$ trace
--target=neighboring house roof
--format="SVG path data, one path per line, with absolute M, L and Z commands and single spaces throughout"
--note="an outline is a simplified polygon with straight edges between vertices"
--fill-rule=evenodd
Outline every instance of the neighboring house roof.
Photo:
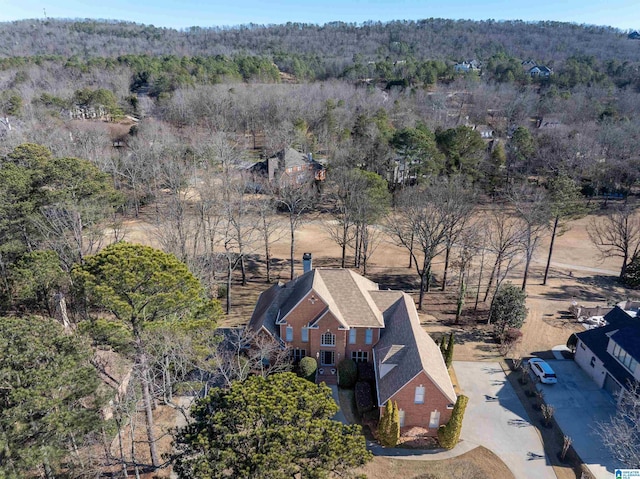
M 412 298 L 405 293 L 397 291 L 377 291 L 371 294 L 379 307 L 384 310 L 384 315 L 386 328 L 380 340 L 374 347 L 374 356 L 377 378 L 378 396 L 379 406 L 383 405 L 408 383 L 423 371 L 452 404 L 456 402 L 456 396 L 443 358 L 439 348 L 422 327 Z
M 633 327 L 625 327 L 620 329 L 609 337 L 614 341 L 634 359 L 640 363 L 640 325 Z
M 553 74 L 553 70 L 550 68 L 546 66 L 542 65 L 536 65 L 529 70 L 530 75 L 535 75 L 548 76 L 552 74 Z
M 607 352 L 607 347 L 609 342 L 609 338 L 624 330 L 628 335 L 630 330 L 636 331 L 636 334 L 640 334 L 640 321 L 631 317 L 623 310 L 617 306 L 604 316 L 607 325 L 589 330 L 577 334 L 577 336 L 591 351 L 596 356 L 602 361 L 604 367 L 621 385 L 626 386 L 633 377 L 616 359 Z

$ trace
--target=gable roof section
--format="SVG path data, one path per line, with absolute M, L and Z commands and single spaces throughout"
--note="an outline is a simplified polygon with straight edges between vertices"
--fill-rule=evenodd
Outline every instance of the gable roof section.
M 407 294 L 397 291 L 379 291 L 370 293 L 378 306 L 384 309 L 385 331 L 380 340 L 374 347 L 374 357 L 377 379 L 379 405 L 382 406 L 410 381 L 422 372 L 426 375 L 451 403 L 455 403 L 456 397 L 444 360 L 438 347 L 421 326 L 413 299 Z M 382 366 L 392 364 L 398 365 L 390 370 L 386 367 L 386 373 L 381 377 L 380 373 Z
M 260 294 L 248 325 L 249 328 L 256 332 L 263 328 L 267 331 L 275 338 L 279 338 L 279 329 L 276 323 L 282 304 L 286 302 L 289 297 L 292 293 L 293 289 L 288 288 L 281 283 L 277 283 L 267 290 Z
M 347 269 L 333 269 L 317 268 L 303 275 L 285 286 L 287 288 L 292 287 L 293 291 L 281 308 L 280 318 L 284 319 L 306 295 L 307 296 L 313 290 L 327 306 L 343 328 L 358 327 L 369 327 L 384 328 L 384 320 L 382 314 L 371 297 L 371 292 L 379 289 L 377 284 Z
M 629 380 L 633 380 L 633 376 L 612 356 L 607 352 L 607 348 L 609 341 L 609 337 L 624 329 L 631 328 L 636 331 L 640 331 L 640 322 L 630 316 L 623 310 L 617 306 L 604 316 L 608 324 L 604 326 L 577 333 L 577 337 L 590 349 L 592 353 L 602 361 L 605 369 L 623 386 L 627 386 Z

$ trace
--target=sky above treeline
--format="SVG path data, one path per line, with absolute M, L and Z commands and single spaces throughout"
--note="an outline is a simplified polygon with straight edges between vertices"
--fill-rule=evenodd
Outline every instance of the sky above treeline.
M 112 0 L 106 1 L 88 0 L 0 0 L 0 22 L 37 18 L 70 18 L 113 19 L 180 29 L 190 27 L 233 26 L 252 23 L 257 24 L 279 24 L 290 22 L 321 24 L 336 21 L 359 23 L 367 21 L 414 20 L 432 18 L 487 20 L 516 20 L 533 21 L 548 20 L 581 24 L 612 26 L 624 30 L 640 30 L 640 0 L 430 0 L 320 0 L 313 2 L 306 0 L 243 0 L 236 2 L 225 0 Z

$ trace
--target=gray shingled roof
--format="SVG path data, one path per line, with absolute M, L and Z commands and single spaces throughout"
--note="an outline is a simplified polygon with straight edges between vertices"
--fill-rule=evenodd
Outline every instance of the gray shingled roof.
M 313 290 L 344 327 L 375 327 L 384 328 L 381 339 L 374 347 L 374 358 L 376 368 L 379 405 L 383 404 L 419 373 L 423 371 L 451 402 L 455 403 L 456 397 L 449 375 L 438 347 L 421 326 L 412 297 L 400 291 L 380 291 L 377 284 L 347 269 L 329 269 L 319 268 L 311 271 L 284 285 L 275 285 L 260 295 L 249 324 L 256 331 L 263 327 L 275 337 L 279 337 L 276 319 L 282 319 L 309 293 Z M 382 364 L 395 366 L 380 379 L 379 372 Z
M 370 293 L 379 306 L 386 307 L 384 314 L 386 328 L 380 340 L 374 347 L 374 358 L 377 376 L 378 396 L 379 405 L 382 406 L 413 378 L 423 371 L 450 402 L 455 404 L 456 396 L 446 367 L 439 348 L 424 330 L 420 324 L 415 305 L 411 297 L 404 293 L 396 291 L 380 291 Z M 397 364 L 382 377 L 379 376 L 382 364 Z M 393 305 L 388 304 L 394 299 Z
M 317 268 L 294 280 L 294 284 L 288 283 L 286 287 L 293 287 L 295 291 L 291 294 L 281 309 L 280 318 L 285 318 L 288 313 L 312 290 L 317 294 L 344 328 L 357 327 L 371 327 L 384 328 L 383 316 L 372 299 L 370 292 L 379 289 L 377 284 L 347 269 Z

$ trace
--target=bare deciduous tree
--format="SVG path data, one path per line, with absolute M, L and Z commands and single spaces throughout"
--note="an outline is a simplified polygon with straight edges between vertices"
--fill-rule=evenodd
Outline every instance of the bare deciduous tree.
M 386 220 L 387 226 L 390 234 L 400 246 L 404 247 L 411 253 L 420 282 L 418 309 L 422 308 L 424 293 L 429 290 L 433 259 L 443 251 L 447 228 L 449 224 L 447 215 L 440 206 L 437 198 L 431 195 L 428 186 L 426 188 L 420 187 L 414 187 L 403 190 L 398 199 L 398 206 L 394 214 Z
M 628 385 L 628 389 L 623 388 L 620 393 L 616 413 L 608 422 L 599 423 L 595 431 L 611 454 L 629 468 L 635 469 L 640 468 L 640 383 L 634 382 Z
M 309 211 L 314 203 L 315 196 L 312 183 L 312 178 L 309 178 L 307 182 L 297 183 L 293 181 L 283 181 L 278 187 L 276 199 L 280 208 L 287 214 L 289 223 L 290 243 L 290 279 L 294 280 L 295 231 L 304 223 L 304 214 Z
M 629 261 L 640 252 L 640 216 L 635 214 L 635 209 L 631 204 L 618 207 L 612 208 L 602 220 L 595 218 L 590 222 L 588 229 L 588 233 L 591 240 L 600 252 L 603 259 L 607 257 L 614 256 L 622 258 L 622 263 L 620 277 L 624 277 Z

